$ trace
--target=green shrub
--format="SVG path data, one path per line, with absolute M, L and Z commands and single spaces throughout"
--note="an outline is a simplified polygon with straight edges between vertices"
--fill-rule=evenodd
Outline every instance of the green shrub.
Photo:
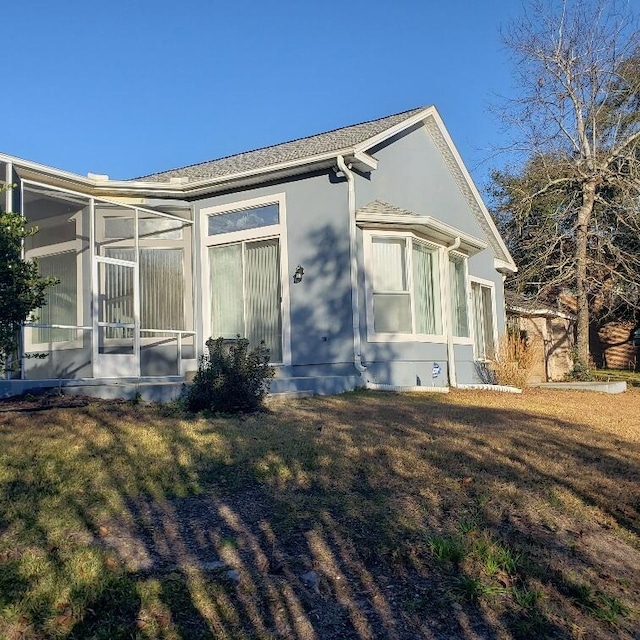
M 275 370 L 269 363 L 270 352 L 263 342 L 253 349 L 249 349 L 249 340 L 239 337 L 231 341 L 222 338 L 210 339 L 205 342 L 209 353 L 200 359 L 198 370 L 187 394 L 187 408 L 191 411 L 207 411 L 230 413 L 253 411 L 259 408 L 264 397 L 268 392 Z
M 584 381 L 586 382 L 595 380 L 590 367 L 579 362 L 575 362 L 572 369 L 566 374 L 566 380 L 571 381 Z

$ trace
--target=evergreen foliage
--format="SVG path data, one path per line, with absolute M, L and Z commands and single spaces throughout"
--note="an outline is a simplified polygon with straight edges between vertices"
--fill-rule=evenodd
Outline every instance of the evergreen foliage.
M 269 389 L 271 380 L 275 374 L 274 368 L 269 365 L 270 352 L 263 342 L 258 346 L 249 350 L 249 341 L 239 336 L 232 342 L 221 337 L 216 339 L 210 338 L 206 343 L 209 354 L 202 357 L 194 380 L 187 393 L 187 408 L 191 411 L 207 410 L 213 412 L 232 413 L 253 411 L 259 408 Z
M 22 259 L 22 245 L 25 238 L 37 232 L 37 228 L 26 230 L 25 219 L 20 214 L 9 212 L 0 212 L 0 372 L 4 372 L 16 366 L 19 359 L 19 334 L 21 326 L 25 321 L 35 319 L 33 312 L 46 304 L 45 294 L 47 289 L 59 281 L 54 278 L 44 278 L 39 275 L 36 261 Z

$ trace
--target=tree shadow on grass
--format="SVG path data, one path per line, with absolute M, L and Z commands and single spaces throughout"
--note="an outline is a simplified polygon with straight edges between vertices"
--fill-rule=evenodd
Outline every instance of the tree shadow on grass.
M 19 610 L 40 635 L 56 628 L 57 637 L 338 638 L 569 638 L 578 622 L 593 638 L 632 637 L 622 616 L 614 627 L 592 615 L 600 594 L 584 591 L 585 580 L 608 567 L 612 581 L 605 596 L 624 599 L 639 585 L 620 565 L 620 555 L 637 564 L 639 553 L 620 539 L 620 531 L 631 537 L 637 534 L 638 448 L 623 447 L 581 425 L 518 410 L 456 405 L 445 399 L 356 393 L 338 397 L 303 401 L 280 411 L 233 419 L 177 420 L 152 407 L 93 407 L 51 412 L 39 427 L 36 418 L 20 417 L 3 435 L 16 472 L 12 483 L 2 485 L 0 517 L 8 526 L 2 537 L 44 561 L 40 569 L 27 573 L 23 562 L 4 603 Z M 478 568 L 480 540 L 518 556 L 517 565 L 503 579 Z M 467 556 L 457 561 L 437 560 L 432 546 L 436 538 L 462 541 Z M 54 577 L 60 587 L 76 585 L 56 601 L 51 588 L 35 616 L 25 602 Z M 585 519 L 566 517 L 574 500 Z M 524 601 L 536 588 L 544 592 L 543 600 Z M 621 577 L 627 580 L 627 596 L 614 584 Z

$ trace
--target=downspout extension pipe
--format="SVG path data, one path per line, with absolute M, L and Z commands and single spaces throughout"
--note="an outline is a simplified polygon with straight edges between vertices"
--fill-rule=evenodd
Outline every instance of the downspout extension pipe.
M 448 304 L 449 308 L 449 312 L 447 315 L 447 353 L 448 365 L 449 383 L 451 387 L 458 387 L 457 382 L 455 362 L 455 357 L 452 332 L 452 318 L 451 299 L 449 295 L 449 300 Z M 448 258 L 451 251 L 454 251 L 460 247 L 461 239 L 458 235 L 455 239 L 452 245 L 446 247 L 445 251 Z M 447 269 L 450 268 L 449 260 L 447 260 Z
M 350 253 L 350 271 L 352 294 L 352 322 L 354 354 L 353 362 L 355 368 L 360 374 L 364 373 L 367 369 L 362 363 L 361 352 L 361 343 L 359 313 L 359 305 L 358 282 L 356 229 L 355 211 L 356 207 L 355 202 L 355 179 L 353 173 L 347 165 L 342 155 L 337 155 L 337 165 L 347 179 L 348 185 L 348 203 L 349 225 Z

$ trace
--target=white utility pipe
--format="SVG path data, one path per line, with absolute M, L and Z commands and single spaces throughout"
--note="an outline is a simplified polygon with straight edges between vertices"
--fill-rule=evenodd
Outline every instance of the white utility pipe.
M 456 388 L 466 390 L 477 390 L 494 391 L 498 392 L 519 394 L 522 393 L 522 390 L 516 387 L 502 385 L 482 384 L 461 384 Z
M 451 387 L 458 387 L 457 382 L 455 362 L 455 356 L 452 332 L 452 318 L 451 295 L 447 296 L 448 300 L 446 317 L 447 337 L 447 346 L 448 368 L 449 383 Z M 450 252 L 459 248 L 462 239 L 458 236 L 455 239 L 452 245 L 445 247 L 445 251 L 447 258 L 447 273 L 451 267 L 448 259 Z
M 394 392 L 403 392 L 434 393 L 449 393 L 449 387 L 435 386 L 430 387 L 428 386 L 404 386 L 366 382 L 365 388 L 370 390 Z
M 350 270 L 352 294 L 352 321 L 354 353 L 354 366 L 359 373 L 365 372 L 366 368 L 362 363 L 359 312 L 358 277 L 357 260 L 356 222 L 355 215 L 355 179 L 353 173 L 346 164 L 342 155 L 337 155 L 337 163 L 339 168 L 347 178 L 348 186 L 349 240 L 350 238 Z

